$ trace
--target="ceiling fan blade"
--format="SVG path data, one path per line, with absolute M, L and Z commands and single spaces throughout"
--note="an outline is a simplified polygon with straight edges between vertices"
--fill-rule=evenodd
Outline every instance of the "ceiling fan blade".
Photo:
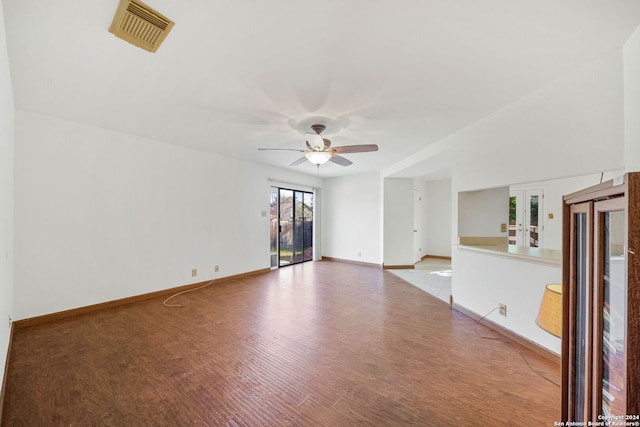
M 348 166 L 354 163 L 351 161 L 341 156 L 337 155 L 333 155 L 329 160 L 333 162 L 342 166 Z
M 290 166 L 296 166 L 307 161 L 307 158 L 303 156 L 290 164 Z
M 356 145 L 346 146 L 334 147 L 330 150 L 335 153 L 352 153 L 367 152 L 378 151 L 378 146 L 375 144 L 364 144 L 360 145 Z
M 265 150 L 272 151 L 290 151 L 303 152 L 303 153 L 307 151 L 305 150 L 295 149 L 277 148 L 258 148 L 258 150 L 263 151 L 267 151 Z
M 325 149 L 329 148 L 331 145 L 331 141 L 327 139 L 323 138 L 324 148 Z

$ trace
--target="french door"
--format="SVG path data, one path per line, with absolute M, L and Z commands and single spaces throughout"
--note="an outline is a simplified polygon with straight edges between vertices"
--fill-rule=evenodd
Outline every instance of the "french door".
M 510 197 L 509 228 L 509 244 L 530 247 L 541 247 L 543 235 L 543 189 L 528 189 L 526 190 L 510 190 Z
M 313 193 L 276 187 L 272 187 L 270 208 L 271 212 L 271 264 L 272 268 L 313 260 Z

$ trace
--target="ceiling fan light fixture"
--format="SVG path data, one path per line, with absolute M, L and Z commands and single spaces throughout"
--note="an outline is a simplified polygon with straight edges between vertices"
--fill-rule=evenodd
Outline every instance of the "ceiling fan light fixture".
M 305 157 L 312 163 L 317 165 L 321 165 L 327 162 L 331 157 L 331 153 L 327 152 L 320 152 L 312 151 L 314 152 L 309 152 L 305 154 Z

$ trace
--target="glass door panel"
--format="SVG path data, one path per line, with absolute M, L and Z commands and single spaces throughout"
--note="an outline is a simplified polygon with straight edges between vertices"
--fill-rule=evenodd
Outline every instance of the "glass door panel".
M 601 340 L 595 350 L 594 379 L 594 397 L 596 402 L 601 402 L 600 408 L 594 408 L 593 418 L 597 419 L 598 415 L 626 415 L 626 379 L 624 362 L 625 358 L 626 330 L 626 308 L 625 239 L 626 216 L 624 209 L 624 198 L 602 201 L 595 204 L 596 217 L 595 232 L 598 237 L 598 243 L 595 249 L 595 258 L 601 260 L 601 264 L 596 266 L 595 274 L 596 282 L 596 295 L 595 320 L 597 327 L 594 332 Z
M 304 243 L 303 239 L 304 235 L 304 198 L 302 192 L 296 191 L 294 194 L 295 203 L 294 226 L 294 231 L 293 262 L 297 263 L 303 261 L 303 253 Z
M 539 220 L 539 212 L 541 212 L 542 196 L 541 192 L 533 191 L 527 191 L 527 203 L 526 216 L 527 232 L 526 245 L 530 247 L 541 247 L 541 241 L 542 233 L 540 232 L 542 228 L 542 224 Z
M 523 245 L 524 215 L 524 208 L 523 204 L 524 194 L 524 190 L 511 190 L 510 194 L 509 209 L 509 219 L 508 240 L 508 244 L 515 245 Z
M 517 196 L 518 192 L 512 191 L 509 197 L 509 245 L 518 245 L 522 246 L 522 243 L 520 237 L 522 234 L 522 222 L 520 218 L 522 210 L 522 198 Z
M 309 193 L 304 193 L 304 212 L 303 241 L 303 261 L 309 261 L 313 259 L 313 194 Z
M 293 192 L 292 190 L 280 189 L 279 194 L 279 266 L 287 265 L 293 262 L 294 231 L 293 227 L 294 217 Z
M 570 273 L 570 280 L 574 285 L 569 297 L 570 321 L 570 328 L 575 330 L 574 338 L 569 344 L 569 348 L 571 364 L 571 374 L 569 387 L 572 398 L 568 400 L 572 406 L 568 409 L 573 421 L 585 421 L 590 412 L 589 404 L 590 390 L 590 332 L 591 324 L 590 320 L 591 308 L 591 261 L 590 256 L 592 240 L 591 228 L 592 204 L 588 203 L 571 206 L 571 224 L 572 240 L 576 244 L 571 249 L 571 257 L 575 266 Z

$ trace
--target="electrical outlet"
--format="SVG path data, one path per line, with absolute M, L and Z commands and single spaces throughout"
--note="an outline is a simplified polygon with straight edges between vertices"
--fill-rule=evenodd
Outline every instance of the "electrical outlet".
M 191 273 L 192 277 L 196 277 L 197 275 L 197 269 L 195 268 L 193 269 L 192 269 Z
M 499 303 L 499 314 L 506 317 L 507 315 L 507 305 L 502 303 Z
M 215 272 L 219 272 L 219 265 L 215 265 L 214 270 Z

